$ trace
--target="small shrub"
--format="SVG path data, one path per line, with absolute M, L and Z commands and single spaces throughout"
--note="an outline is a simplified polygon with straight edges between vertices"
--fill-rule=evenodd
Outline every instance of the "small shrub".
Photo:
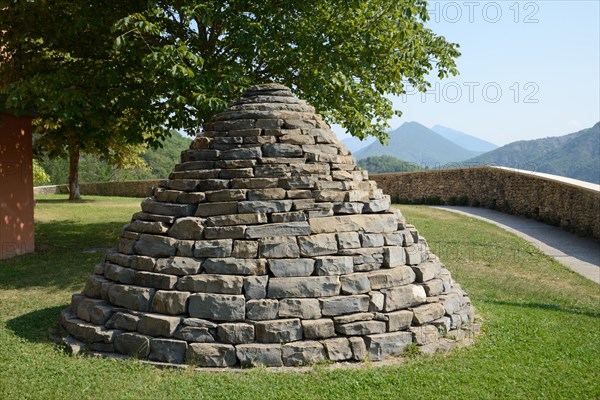
M 415 343 L 410 343 L 412 344 L 407 345 L 404 350 L 402 354 L 403 357 L 410 358 L 414 358 L 420 355 L 420 347 Z
M 430 197 L 422 198 L 419 204 L 432 205 L 443 205 L 444 203 L 440 197 L 436 196 L 432 196 Z
M 469 201 L 468 196 L 464 195 L 463 196 L 459 196 L 457 199 L 457 205 L 462 206 L 467 206 L 469 205 Z

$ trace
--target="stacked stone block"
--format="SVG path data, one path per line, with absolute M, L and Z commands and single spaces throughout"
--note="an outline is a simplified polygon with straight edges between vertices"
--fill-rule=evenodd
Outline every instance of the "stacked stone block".
M 390 209 L 390 198 L 377 188 L 314 110 L 283 86 L 274 84 L 251 87 L 241 98 L 207 124 L 166 181 L 157 186 L 124 229 L 117 250 L 111 251 L 88 279 L 81 294 L 73 295 L 71 306 L 62 312 L 62 324 L 72 338 L 85 343 L 90 350 L 105 353 L 119 353 L 159 362 L 197 365 L 202 367 L 295 366 L 325 361 L 378 360 L 401 354 L 408 344 L 433 345 L 443 336 L 464 337 L 464 329 L 474 321 L 470 301 L 412 225 L 407 224 L 399 211 Z

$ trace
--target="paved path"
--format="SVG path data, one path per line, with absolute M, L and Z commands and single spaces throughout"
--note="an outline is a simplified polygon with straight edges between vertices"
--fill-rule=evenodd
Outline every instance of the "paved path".
M 590 238 L 584 238 L 568 232 L 558 227 L 548 225 L 534 220 L 482 208 L 454 206 L 438 206 L 434 208 L 442 209 L 461 214 L 489 222 L 523 238 L 543 252 L 574 271 L 587 278 L 600 284 L 600 243 Z

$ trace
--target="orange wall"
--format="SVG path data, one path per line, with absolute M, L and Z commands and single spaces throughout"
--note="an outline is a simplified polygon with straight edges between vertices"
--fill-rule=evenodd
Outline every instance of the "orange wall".
M 17 117 L 4 113 L 0 113 L 0 259 L 6 259 L 21 254 L 29 253 L 34 251 L 34 226 L 33 213 L 34 209 L 32 163 L 32 137 L 31 118 L 26 116 Z

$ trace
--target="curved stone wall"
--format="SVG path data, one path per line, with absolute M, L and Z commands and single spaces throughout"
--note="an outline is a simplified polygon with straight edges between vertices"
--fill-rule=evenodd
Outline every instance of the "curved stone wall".
M 372 179 L 396 202 L 414 204 L 443 204 L 476 206 L 496 209 L 507 213 L 529 217 L 585 235 L 600 238 L 600 186 L 558 176 L 500 167 L 472 167 L 452 169 L 370 175 Z M 157 180 L 91 183 L 81 184 L 81 195 L 121 196 L 145 198 L 154 186 L 158 186 L 161 181 Z M 34 187 L 34 194 L 68 194 L 68 185 Z
M 385 193 L 391 195 L 393 200 L 401 203 L 466 205 L 484 207 L 536 219 L 553 225 L 557 225 L 580 234 L 600 238 L 600 186 L 576 180 L 552 175 L 498 167 L 473 167 L 442 170 L 435 170 L 406 173 L 398 173 L 371 175 L 371 177 Z

